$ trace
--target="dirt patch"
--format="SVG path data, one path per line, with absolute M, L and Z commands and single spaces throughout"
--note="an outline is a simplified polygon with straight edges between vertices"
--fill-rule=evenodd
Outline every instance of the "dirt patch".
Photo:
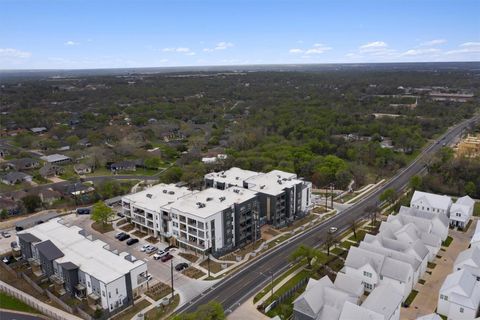
M 138 230 L 137 230 L 131 234 L 139 238 L 142 238 L 148 235 L 147 233 L 144 233 Z
M 150 286 L 149 290 L 145 293 L 146 295 L 156 301 L 164 297 L 171 292 L 171 287 L 166 284 L 162 282 L 160 282 L 152 286 Z
M 208 259 L 204 261 L 199 265 L 208 270 L 210 267 L 210 272 L 213 273 L 217 273 L 223 270 L 222 265 L 222 264 L 212 260 L 208 261 Z M 227 267 L 230 265 L 226 263 L 222 263 Z
M 104 233 L 110 232 L 114 230 L 112 224 L 108 223 L 108 224 L 99 223 L 95 222 L 93 222 L 91 226 L 92 228 L 93 229 L 98 232 L 103 234 Z
M 146 239 L 145 240 L 150 243 L 155 244 L 157 244 L 159 242 L 158 239 L 152 236 L 151 236 Z
M 194 279 L 197 279 L 205 275 L 205 273 L 200 270 L 190 266 L 191 267 L 189 267 L 183 271 L 183 273 L 184 275 Z
M 119 228 L 122 230 L 128 232 L 134 229 L 134 225 L 130 223 L 129 223 L 125 225 L 124 225 L 121 227 Z
M 182 252 L 181 251 L 178 255 L 191 262 L 194 263 L 198 260 L 199 257 L 195 255 L 187 253 Z

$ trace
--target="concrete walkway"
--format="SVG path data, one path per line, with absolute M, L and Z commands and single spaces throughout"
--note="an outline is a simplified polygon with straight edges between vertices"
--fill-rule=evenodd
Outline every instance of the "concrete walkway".
M 454 239 L 445 252 L 440 250 L 437 254 L 443 257 L 437 258 L 432 262 L 437 264 L 434 269 L 427 269 L 433 273 L 430 276 L 427 272 L 423 278 L 426 281 L 424 285 L 417 283 L 414 288 L 419 292 L 410 307 L 401 309 L 401 319 L 410 319 L 414 320 L 418 317 L 433 313 L 437 307 L 439 291 L 446 277 L 453 272 L 453 264 L 459 253 L 468 248 L 472 236 L 475 230 L 476 224 L 478 220 L 472 221 L 472 223 L 467 232 L 465 232 L 454 230 L 449 230 L 449 235 Z

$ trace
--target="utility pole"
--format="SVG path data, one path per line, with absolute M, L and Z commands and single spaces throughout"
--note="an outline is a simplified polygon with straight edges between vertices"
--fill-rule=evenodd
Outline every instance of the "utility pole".
M 210 254 L 209 252 L 207 258 L 208 272 L 208 277 L 210 277 Z
M 333 210 L 333 206 L 334 190 L 334 185 L 335 184 L 331 183 L 331 206 Z
M 174 296 L 174 285 L 173 280 L 174 282 L 173 277 L 173 259 L 171 259 L 171 292 L 172 296 L 171 298 L 173 302 Z
M 273 279 L 274 281 L 274 274 L 272 270 L 271 273 L 271 296 L 273 300 L 273 294 L 274 290 L 273 290 L 274 288 L 273 283 L 274 283 Z

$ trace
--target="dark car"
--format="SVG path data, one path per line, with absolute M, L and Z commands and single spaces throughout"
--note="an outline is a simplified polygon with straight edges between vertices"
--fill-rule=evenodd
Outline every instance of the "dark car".
M 124 234 L 118 237 L 119 242 L 120 241 L 124 241 L 130 238 L 130 235 L 128 234 Z
M 116 234 L 115 237 L 116 239 L 120 239 L 118 238 L 122 236 L 127 233 L 124 232 L 120 232 Z
M 180 263 L 176 265 L 175 268 L 177 271 L 181 271 L 187 268 L 188 268 L 188 264 L 186 263 Z
M 139 242 L 139 239 L 135 238 L 133 238 L 129 239 L 126 243 L 129 247 L 130 246 L 134 244 Z
M 83 215 L 90 214 L 91 210 L 88 208 L 79 208 L 76 210 L 78 215 Z
M 171 260 L 173 257 L 171 254 L 167 254 L 160 258 L 161 261 L 164 262 Z

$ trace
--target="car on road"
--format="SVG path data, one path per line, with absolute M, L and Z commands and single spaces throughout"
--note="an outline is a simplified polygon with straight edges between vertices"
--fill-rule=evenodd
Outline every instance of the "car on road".
M 90 208 L 77 208 L 76 212 L 77 212 L 78 215 L 86 215 L 91 213 L 91 212 Z
M 5 238 L 7 238 L 11 237 L 10 233 L 6 231 L 2 232 L 1 235 Z
M 156 252 L 153 256 L 153 257 L 156 261 L 157 260 L 168 254 L 168 252 L 162 250 L 158 250 L 157 253 Z
M 162 262 L 165 262 L 171 260 L 173 257 L 174 256 L 168 253 L 167 254 L 160 258 Z
M 175 268 L 176 271 L 182 271 L 187 268 L 188 268 L 188 264 L 186 263 L 180 263 L 176 265 Z
M 139 242 L 139 239 L 135 238 L 133 238 L 129 239 L 126 243 L 129 247 L 130 246 L 134 244 Z
M 339 229 L 336 227 L 330 227 L 328 232 L 330 233 L 334 233 Z
M 125 234 L 122 235 L 118 237 L 119 242 L 120 241 L 124 241 L 130 238 L 130 235 L 125 233 Z

